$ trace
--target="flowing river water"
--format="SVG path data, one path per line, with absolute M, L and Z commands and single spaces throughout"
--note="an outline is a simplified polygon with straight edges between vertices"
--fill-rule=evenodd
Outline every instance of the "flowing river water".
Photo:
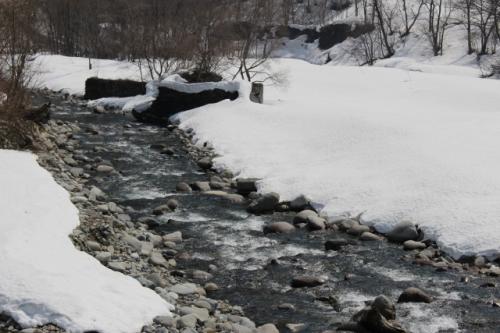
M 210 296 L 242 306 L 247 316 L 259 324 L 273 322 L 283 331 L 286 324 L 304 324 L 303 332 L 319 332 L 334 328 L 346 321 L 369 300 L 382 293 L 395 300 L 406 287 L 418 287 L 430 293 L 436 299 L 431 304 L 417 303 L 397 304 L 398 319 L 409 332 L 420 333 L 449 332 L 500 332 L 500 309 L 491 305 L 491 301 L 500 298 L 499 287 L 479 287 L 486 282 L 499 283 L 496 279 L 470 275 L 470 281 L 465 281 L 468 274 L 449 271 L 438 272 L 436 268 L 416 265 L 402 258 L 408 254 L 399 246 L 383 242 L 361 242 L 342 251 L 324 252 L 324 243 L 327 239 L 352 237 L 330 231 L 316 232 L 299 231 L 284 235 L 264 235 L 262 231 L 264 225 L 273 221 L 292 221 L 292 213 L 276 213 L 272 215 L 255 216 L 247 213 L 244 206 L 233 204 L 221 198 L 200 193 L 180 194 L 175 192 L 176 184 L 181 181 L 189 183 L 208 179 L 186 152 L 181 141 L 166 128 L 142 124 L 123 114 L 95 114 L 82 103 L 58 99 L 51 100 L 55 106 L 52 118 L 77 123 L 83 130 L 74 137 L 80 141 L 79 153 L 95 161 L 108 161 L 120 172 L 107 177 L 92 173 L 91 182 L 107 193 L 113 201 L 130 208 L 132 219 L 150 216 L 154 208 L 164 203 L 166 198 L 176 198 L 182 206 L 179 210 L 161 217 L 165 231 L 182 231 L 185 239 L 183 251 L 191 258 L 178 259 L 178 269 L 194 268 L 208 270 L 210 265 L 218 266 L 213 280 L 222 288 Z M 290 287 L 291 278 L 299 275 L 322 276 L 329 279 L 324 285 L 313 288 L 294 289 Z M 163 144 L 175 150 L 173 156 L 161 154 L 149 148 L 153 144 Z

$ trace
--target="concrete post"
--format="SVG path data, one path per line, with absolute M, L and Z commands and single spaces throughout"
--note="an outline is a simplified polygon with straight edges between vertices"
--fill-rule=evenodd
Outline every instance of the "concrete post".
M 250 100 L 253 102 L 257 103 L 262 104 L 264 100 L 264 88 L 263 83 L 259 82 L 253 82 L 252 84 L 252 88 L 250 96 Z

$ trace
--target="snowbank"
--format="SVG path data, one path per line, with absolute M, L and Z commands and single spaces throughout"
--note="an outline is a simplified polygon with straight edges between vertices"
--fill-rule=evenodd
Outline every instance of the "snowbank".
M 70 332 L 82 332 L 88 330 L 113 333 L 140 331 L 141 327 L 150 322 L 156 315 L 168 315 L 171 306 L 152 291 L 143 287 L 134 279 L 108 269 L 88 254 L 76 250 L 68 236 L 79 222 L 77 209 L 71 203 L 67 192 L 56 184 L 48 172 L 39 167 L 34 156 L 30 154 L 0 149 L 0 311 L 9 314 L 24 327 L 28 327 L 50 323 L 58 325 Z
M 140 81 L 141 78 L 139 69 L 137 65 L 133 63 L 123 61 L 92 59 L 92 70 L 89 70 L 88 58 L 60 56 L 61 55 L 37 55 L 35 67 L 39 70 L 35 78 L 37 85 L 55 91 L 63 91 L 72 94 L 83 96 L 85 92 L 85 81 L 91 77 L 96 77 L 108 79 L 127 79 Z
M 265 93 L 267 100 L 265 106 L 251 103 L 244 99 L 207 106 L 179 114 L 176 118 L 183 128 L 194 128 L 199 139 L 211 142 L 221 156 L 216 159 L 217 166 L 239 171 L 241 176 L 261 177 L 260 191 L 277 191 L 286 199 L 292 199 L 302 193 L 308 195 L 330 215 L 365 213 L 363 218 L 383 232 L 399 221 L 410 220 L 421 225 L 427 235 L 435 239 L 452 255 L 479 253 L 487 255 L 500 251 L 500 188 L 498 143 L 500 139 L 500 81 L 422 73 L 383 68 L 318 66 L 295 60 L 283 60 L 273 65 L 280 70 L 288 66 L 291 85 L 287 92 L 269 89 Z

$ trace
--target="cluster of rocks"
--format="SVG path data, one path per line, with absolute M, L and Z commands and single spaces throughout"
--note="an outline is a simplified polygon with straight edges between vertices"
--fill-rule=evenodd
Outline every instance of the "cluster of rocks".
M 70 193 L 72 201 L 79 210 L 81 222 L 71 236 L 75 247 L 90 254 L 111 269 L 133 277 L 145 287 L 152 289 L 169 303 L 175 305 L 174 316 L 158 316 L 151 325 L 143 327 L 142 332 L 155 333 L 178 332 L 186 333 L 203 332 L 275 333 L 280 331 L 271 323 L 258 327 L 255 323 L 245 316 L 241 307 L 231 305 L 226 302 L 209 298 L 210 294 L 220 287 L 211 281 L 218 268 L 212 265 L 210 272 L 198 270 L 182 271 L 176 268 L 177 261 L 190 257 L 183 251 L 183 234 L 179 231 L 167 233 L 160 231 L 153 219 L 147 217 L 134 222 L 129 214 L 129 208 L 110 201 L 107 195 L 97 187 L 89 184 L 92 174 L 105 175 L 117 172 L 110 164 L 100 160 L 90 160 L 78 150 L 79 142 L 74 137 L 74 133 L 83 129 L 74 124 L 60 121 L 50 121 L 46 126 L 46 131 L 40 135 L 38 156 L 40 164 L 52 173 L 57 182 Z M 169 200 L 163 205 L 154 209 L 153 214 L 162 214 L 167 211 L 175 210 L 179 204 L 176 200 Z M 10 332 L 20 332 L 21 328 L 8 318 L 0 321 L 0 328 Z M 42 327 L 24 330 L 22 332 L 40 333 L 51 332 L 64 332 L 51 324 Z M 221 189 L 226 187 L 224 179 L 218 177 L 210 182 L 214 188 L 219 185 Z
M 408 332 L 396 320 L 396 306 L 386 295 L 380 295 L 372 301 L 367 302 L 365 307 L 354 315 L 351 319 L 351 321 L 340 326 L 336 331 L 348 331 L 362 333 L 374 332 L 381 333 L 403 333 Z M 417 288 L 412 287 L 405 290 L 398 298 L 398 303 L 406 303 L 410 302 L 421 303 L 431 303 L 433 299 L 425 292 Z
M 343 233 L 343 237 L 334 237 L 324 243 L 325 251 L 339 251 L 363 242 L 375 242 L 388 241 L 396 244 L 400 244 L 407 254 L 403 256 L 404 260 L 412 261 L 417 265 L 434 267 L 437 271 L 454 270 L 461 272 L 477 273 L 495 277 L 500 277 L 500 257 L 495 260 L 488 260 L 483 256 L 464 257 L 456 260 L 442 252 L 434 241 L 425 238 L 423 232 L 418 226 L 408 221 L 404 221 L 394 226 L 392 230 L 383 234 L 371 227 L 361 223 L 361 215 L 355 218 L 337 219 L 331 219 L 317 212 L 308 197 L 302 195 L 291 201 L 281 201 L 278 193 L 258 193 L 258 179 L 250 178 L 232 180 L 232 176 L 230 172 L 224 170 L 222 179 L 213 168 L 213 159 L 215 155 L 209 144 L 205 143 L 202 147 L 192 144 L 193 132 L 189 130 L 182 133 L 184 137 L 184 144 L 189 147 L 188 151 L 198 162 L 198 166 L 211 175 L 209 182 L 200 182 L 190 185 L 183 183 L 179 184 L 177 190 L 182 191 L 198 190 L 230 199 L 234 202 L 247 205 L 248 212 L 256 215 L 289 212 L 294 214 L 290 221 L 283 221 L 273 222 L 263 227 L 264 234 L 286 234 L 302 230 L 313 232 L 319 232 L 328 231 L 328 234 Z M 317 286 L 326 282 L 325 278 L 305 275 L 293 278 L 290 285 L 296 288 Z M 212 180 L 223 180 L 219 182 Z

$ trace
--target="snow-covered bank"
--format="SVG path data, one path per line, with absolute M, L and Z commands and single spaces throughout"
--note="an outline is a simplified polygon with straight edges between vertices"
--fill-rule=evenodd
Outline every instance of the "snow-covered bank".
M 383 68 L 314 66 L 298 60 L 283 60 L 273 65 L 280 68 L 289 67 L 291 86 L 286 92 L 270 89 L 266 90 L 267 105 L 254 104 L 242 99 L 232 103 L 223 102 L 183 113 L 178 116 L 183 128 L 193 127 L 201 140 L 210 141 L 222 156 L 216 159 L 217 164 L 240 172 L 240 176 L 262 177 L 261 191 L 278 191 L 286 199 L 292 199 L 303 192 L 323 207 L 330 216 L 349 213 L 356 214 L 364 212 L 365 222 L 375 224 L 380 231 L 386 231 L 397 222 L 407 219 L 422 226 L 428 236 L 438 240 L 439 244 L 452 255 L 475 253 L 490 255 L 500 250 L 500 204 L 500 178 L 497 174 L 500 166 L 497 143 L 500 139 L 499 81 L 466 77 L 419 73 Z
M 110 333 L 139 331 L 143 325 L 149 323 L 155 316 L 169 314 L 171 306 L 151 290 L 144 288 L 134 279 L 108 269 L 87 254 L 76 250 L 68 236 L 79 223 L 78 212 L 71 202 L 68 193 L 53 180 L 49 173 L 37 165 L 35 155 L 12 151 L 0 150 L 0 311 L 8 314 L 25 327 L 53 323 L 71 332 L 80 332 L 91 330 Z
M 139 68 L 136 64 L 130 62 L 99 59 L 91 59 L 92 70 L 89 70 L 89 62 L 88 58 L 76 57 L 70 57 L 58 55 L 37 55 L 35 62 L 35 67 L 37 71 L 35 78 L 35 83 L 42 88 L 47 88 L 54 91 L 63 91 L 72 94 L 84 96 L 85 90 L 85 80 L 91 77 L 96 77 L 108 79 L 122 79 L 141 80 Z

